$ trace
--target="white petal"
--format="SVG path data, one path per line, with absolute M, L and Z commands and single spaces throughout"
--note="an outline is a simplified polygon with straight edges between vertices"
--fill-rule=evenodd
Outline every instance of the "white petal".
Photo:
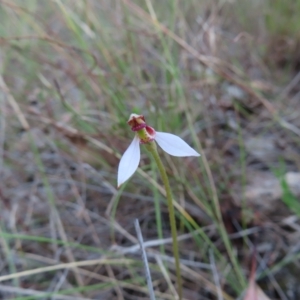
M 118 187 L 130 178 L 134 173 L 138 167 L 140 160 L 140 143 L 139 139 L 136 135 L 135 137 L 123 155 L 120 161 L 118 169 Z
M 192 148 L 183 140 L 179 137 L 175 135 L 168 133 L 160 132 L 156 132 L 156 134 L 155 139 L 159 146 L 166 152 L 171 155 L 179 157 L 194 156 L 199 156 L 201 155 Z

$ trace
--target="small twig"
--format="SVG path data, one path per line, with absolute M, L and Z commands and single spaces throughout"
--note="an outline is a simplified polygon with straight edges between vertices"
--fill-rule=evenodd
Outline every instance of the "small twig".
M 174 241 L 173 240 L 172 238 L 166 238 L 162 239 L 150 240 L 143 244 L 145 248 L 156 247 L 162 245 L 170 244 Z M 134 253 L 138 251 L 139 249 L 139 245 L 135 245 L 128 247 L 123 247 L 115 245 L 114 245 L 110 248 L 113 250 L 118 251 L 124 255 L 128 253 Z M 179 235 L 178 237 L 178 241 L 183 241 L 187 239 L 192 238 L 194 235 L 199 233 L 201 231 L 199 230 L 195 230 L 195 231 L 185 234 Z
M 221 288 L 219 275 L 216 266 L 214 256 L 212 249 L 210 249 L 209 254 L 210 262 L 216 287 L 217 287 L 217 292 L 218 300 L 222 300 L 224 299 L 223 297 Z
M 142 255 L 142 259 L 144 264 L 146 279 L 148 287 L 150 299 L 153 300 L 155 300 L 155 296 L 152 283 L 151 275 L 150 271 L 146 254 L 143 242 L 143 238 L 141 230 L 138 219 L 136 219 L 134 223 L 135 224 L 135 228 L 137 235 L 137 237 L 139 242 Z

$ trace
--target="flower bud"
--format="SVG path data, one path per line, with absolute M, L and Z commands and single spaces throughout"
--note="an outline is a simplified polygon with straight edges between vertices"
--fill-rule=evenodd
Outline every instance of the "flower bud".
M 131 114 L 129 119 L 127 123 L 131 126 L 132 131 L 135 131 L 137 134 L 140 140 L 140 143 L 143 144 L 148 143 L 154 140 L 155 136 L 156 133 L 154 129 L 146 124 L 145 119 L 143 115 Z
M 138 131 L 146 127 L 146 124 L 145 119 L 143 115 L 131 114 L 127 123 L 131 126 L 132 131 Z

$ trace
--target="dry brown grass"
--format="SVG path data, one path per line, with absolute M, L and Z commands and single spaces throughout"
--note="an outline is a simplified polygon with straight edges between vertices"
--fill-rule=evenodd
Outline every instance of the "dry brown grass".
M 192 1 L 93 1 L 0 1 L 0 284 L 0 299 L 147 299 L 148 295 L 133 220 L 139 218 L 145 242 L 151 244 L 146 248 L 157 299 L 175 299 L 173 285 L 175 278 L 167 211 L 164 201 L 164 190 L 152 161 L 143 150 L 140 169 L 123 188 L 116 190 L 117 165 L 132 136 L 126 122 L 131 111 L 142 113 L 155 128 L 180 135 L 202 153 L 201 161 L 163 156 L 172 186 L 178 222 L 184 293 L 184 299 L 242 299 L 253 259 L 257 261 L 257 282 L 271 299 L 299 299 L 298 259 L 299 255 L 299 175 L 300 163 L 299 56 L 299 37 L 291 26 L 298 26 L 294 19 L 282 30 L 284 22 L 270 23 L 264 17 L 280 13 L 287 18 L 278 1 L 273 6 L 266 2 Z M 232 265 L 232 257 L 238 258 L 239 266 Z

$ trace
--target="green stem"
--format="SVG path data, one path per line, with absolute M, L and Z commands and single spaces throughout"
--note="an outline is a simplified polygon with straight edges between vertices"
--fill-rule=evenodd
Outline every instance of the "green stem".
M 159 170 L 166 191 L 166 195 L 170 221 L 171 231 L 173 243 L 172 243 L 175 260 L 176 273 L 177 281 L 179 300 L 182 300 L 182 283 L 180 267 L 179 256 L 179 251 L 177 237 L 177 233 L 174 208 L 172 197 L 171 190 L 167 174 L 164 166 L 157 151 L 157 148 L 155 142 L 152 142 L 145 144 L 148 150 L 153 156 Z

